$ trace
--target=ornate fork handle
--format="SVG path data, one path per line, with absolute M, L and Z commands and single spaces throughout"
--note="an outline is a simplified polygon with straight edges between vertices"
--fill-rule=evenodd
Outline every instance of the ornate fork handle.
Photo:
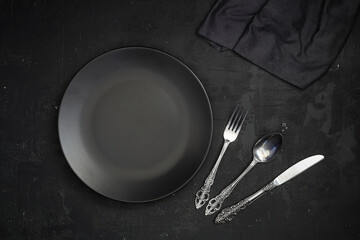
M 213 185 L 215 178 L 217 170 L 224 154 L 226 150 L 230 143 L 230 141 L 225 140 L 224 144 L 217 160 L 215 164 L 205 181 L 203 186 L 201 188 L 196 194 L 195 203 L 196 208 L 198 209 L 202 207 L 209 199 L 209 195 L 212 184 Z
M 244 199 L 240 201 L 236 204 L 229 207 L 223 209 L 217 216 L 215 220 L 215 223 L 225 223 L 230 221 L 235 217 L 237 213 L 244 209 L 249 205 L 252 203 L 261 196 L 265 194 L 267 192 L 275 188 L 277 186 L 273 183 L 275 182 L 271 182 L 265 186 L 255 193 Z
M 221 209 L 221 207 L 226 198 L 230 195 L 242 178 L 254 167 L 257 163 L 255 159 L 252 160 L 252 161 L 246 169 L 231 183 L 225 188 L 214 198 L 210 200 L 207 206 L 205 211 L 205 215 L 210 215 Z

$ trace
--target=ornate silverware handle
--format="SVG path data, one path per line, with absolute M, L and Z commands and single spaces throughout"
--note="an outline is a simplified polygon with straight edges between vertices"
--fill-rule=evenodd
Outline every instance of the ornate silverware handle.
M 238 212 L 244 209 L 249 205 L 252 203 L 261 196 L 265 194 L 267 192 L 275 188 L 276 186 L 274 182 L 272 181 L 258 191 L 246 198 L 240 201 L 236 204 L 226 208 L 221 211 L 217 216 L 215 220 L 215 223 L 225 223 L 230 221 L 235 217 Z
M 225 140 L 221 151 L 217 160 L 215 164 L 205 181 L 203 186 L 201 188 L 196 194 L 195 203 L 196 208 L 198 209 L 202 207 L 209 199 L 209 197 L 210 189 L 214 182 L 217 170 L 224 154 L 226 150 L 230 143 L 230 142 Z
M 246 169 L 231 183 L 225 188 L 214 198 L 210 200 L 207 206 L 205 211 L 205 215 L 210 215 L 221 209 L 221 207 L 226 198 L 230 195 L 237 185 L 241 180 L 257 163 L 255 159 L 252 160 L 252 161 Z

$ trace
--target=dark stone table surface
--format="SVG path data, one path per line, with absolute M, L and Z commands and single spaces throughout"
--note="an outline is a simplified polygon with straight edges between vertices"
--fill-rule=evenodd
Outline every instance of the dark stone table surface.
M 360 37 L 360 19 L 358 18 L 346 43 L 333 65 L 323 78 L 303 91 L 279 79 L 231 52 L 218 52 L 196 34 L 196 30 L 215 0 L 186 0 L 178 1 L 156 0 L 87 1 L 3 0 L 0 4 L 0 239 L 87 239 L 275 239 L 360 239 Z M 214 114 L 214 136 L 208 156 L 198 174 L 183 188 L 171 196 L 151 203 L 135 204 L 124 203 L 108 199 L 94 192 L 79 180 L 69 167 L 60 147 L 57 129 L 58 111 L 62 96 L 68 84 L 79 69 L 90 60 L 104 52 L 126 46 L 148 46 L 168 52 L 186 63 L 199 77 L 209 95 Z M 240 173 L 251 160 L 254 141 L 269 131 L 284 131 L 285 145 L 282 154 L 271 164 L 258 166 L 243 179 L 227 203 L 235 202 L 255 191 L 291 165 L 305 157 L 319 153 L 325 155 L 325 160 L 301 175 L 260 199 L 241 213 L 230 224 L 214 225 L 212 217 L 205 217 L 203 212 L 194 209 L 194 195 L 213 165 L 222 145 L 222 133 L 229 115 L 237 102 L 251 107 L 249 116 L 238 140 L 230 146 L 219 171 L 213 190 L 218 192 Z

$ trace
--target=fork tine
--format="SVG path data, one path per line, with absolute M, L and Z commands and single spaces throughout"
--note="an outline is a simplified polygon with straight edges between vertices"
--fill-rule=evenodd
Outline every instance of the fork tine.
M 241 106 L 237 105 L 230 118 L 229 119 L 229 120 L 226 126 L 226 129 L 230 129 L 231 126 L 234 121 L 233 122 L 236 113 L 237 113 L 240 107 Z
M 245 116 L 244 111 L 245 113 L 244 109 L 241 114 L 237 120 L 236 119 L 236 123 L 233 130 L 235 132 L 238 130 L 241 124 L 244 119 L 244 114 Z
M 238 120 L 237 125 L 237 127 L 235 129 L 236 133 L 238 133 L 241 129 L 244 122 L 248 113 L 248 109 L 247 108 L 244 114 L 242 114 L 242 119 L 240 123 L 241 116 Z
M 243 109 L 240 107 L 239 108 L 235 117 L 234 118 L 234 119 L 229 130 L 234 131 L 235 129 L 239 118 L 241 117 Z

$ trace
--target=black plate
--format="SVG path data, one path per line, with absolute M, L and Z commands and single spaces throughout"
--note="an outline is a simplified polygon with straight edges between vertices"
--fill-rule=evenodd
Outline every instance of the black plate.
M 62 101 L 59 114 L 59 133 L 61 145 L 66 158 L 73 170 L 82 181 L 98 193 L 113 199 L 130 202 L 142 202 L 154 200 L 167 196 L 184 186 L 196 173 L 206 157 L 212 137 L 212 111 L 207 95 L 201 83 L 193 72 L 184 64 L 175 58 L 158 50 L 140 47 L 131 47 L 112 51 L 99 56 L 83 67 L 76 75 L 68 87 Z

